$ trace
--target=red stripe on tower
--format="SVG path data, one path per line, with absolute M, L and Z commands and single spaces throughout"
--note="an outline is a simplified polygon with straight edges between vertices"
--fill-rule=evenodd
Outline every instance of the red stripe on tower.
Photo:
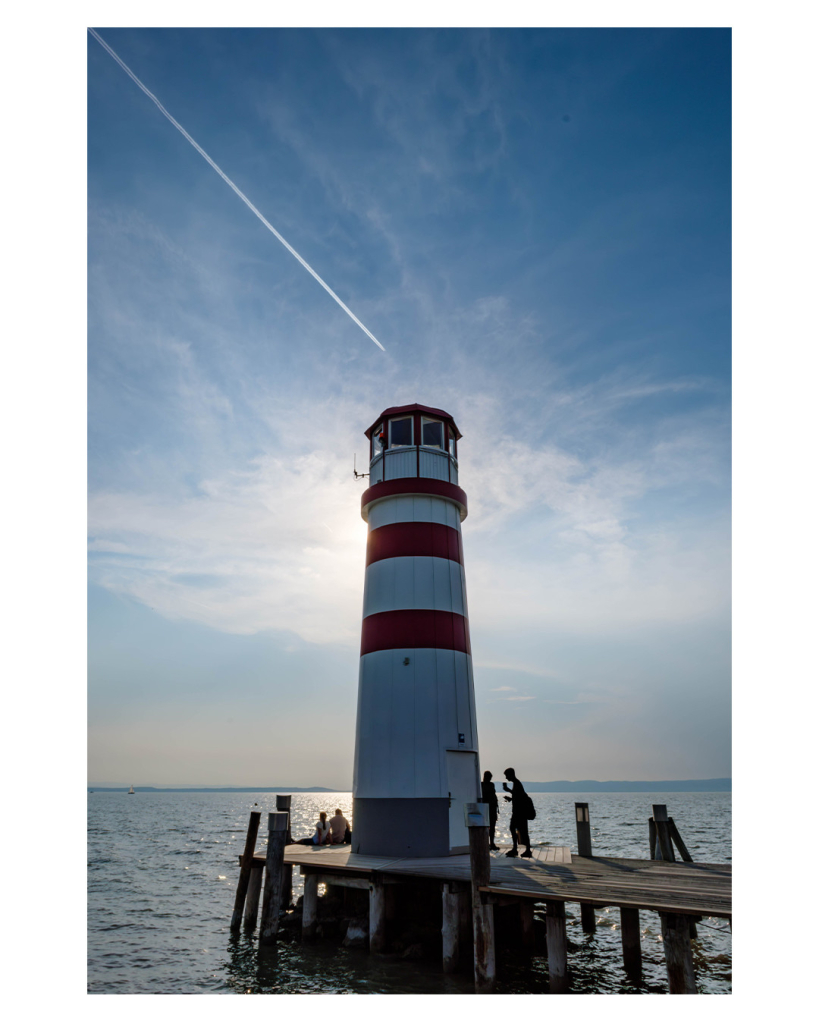
M 382 526 L 370 531 L 367 544 L 366 564 L 389 558 L 407 556 L 428 556 L 444 558 L 463 564 L 462 544 L 460 531 L 441 523 L 423 522 L 401 522 Z
M 451 612 L 421 609 L 407 609 L 395 611 L 378 612 L 363 619 L 362 625 L 361 656 L 377 651 L 400 649 L 428 648 L 458 651 L 471 655 L 468 622 L 464 616 Z

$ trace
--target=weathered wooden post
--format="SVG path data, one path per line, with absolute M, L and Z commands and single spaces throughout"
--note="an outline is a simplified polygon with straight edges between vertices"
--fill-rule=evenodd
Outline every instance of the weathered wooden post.
M 648 819 L 649 833 L 650 859 L 662 859 L 659 854 L 659 850 L 657 844 L 657 834 L 656 825 L 653 816 Z
M 459 960 L 459 942 L 460 938 L 459 929 L 460 894 L 450 882 L 443 882 L 442 887 L 442 927 L 443 973 L 453 973 L 458 970 Z
M 534 945 L 535 940 L 534 929 L 534 901 L 525 899 L 520 901 L 519 905 L 521 929 L 521 938 L 524 948 L 531 949 Z
M 287 825 L 287 813 L 271 812 L 268 816 L 268 839 L 264 891 L 261 921 L 260 944 L 270 944 L 276 941 L 279 924 L 279 915 L 282 905 L 282 874 Z
M 660 917 L 669 986 L 669 992 L 679 994 L 696 994 L 696 988 L 690 939 L 697 936 L 696 925 L 691 916 L 677 913 L 661 913 Z M 666 805 L 653 805 L 653 819 L 656 831 L 656 846 L 658 855 L 654 858 L 674 862 L 675 858 L 672 841 L 671 823 L 668 816 Z M 679 851 L 683 853 L 684 843 Z M 686 848 L 685 855 L 690 857 Z
M 459 885 L 458 900 L 458 907 L 459 917 L 458 921 L 459 931 L 459 949 L 462 959 L 466 958 L 473 947 L 472 936 L 473 931 L 472 924 L 471 895 L 471 888 L 469 884 L 464 887 Z
M 480 993 L 491 992 L 495 986 L 496 972 L 493 907 L 479 890 L 490 883 L 490 870 L 488 805 L 474 803 L 464 803 L 464 813 L 469 835 L 471 879 L 475 989 Z
M 371 953 L 382 953 L 386 947 L 386 908 L 385 887 L 378 873 L 372 873 L 369 888 L 369 949 Z
M 668 819 L 669 833 L 672 840 L 677 847 L 684 862 L 692 863 L 693 859 L 686 847 L 674 822 L 673 818 L 669 816 Z
M 292 844 L 291 825 L 291 795 L 276 795 L 276 808 L 277 812 L 287 812 L 286 846 Z M 292 875 L 293 867 L 289 864 L 283 864 L 282 889 L 282 898 L 283 906 L 288 907 L 292 901 Z
M 676 846 L 684 862 L 693 863 L 693 859 L 686 847 L 672 817 L 668 817 L 669 834 L 671 839 Z M 690 937 L 694 939 L 698 938 L 698 933 L 696 925 L 702 918 L 692 916 L 689 918 L 690 924 Z
M 666 805 L 653 805 L 653 817 L 656 829 L 657 843 L 660 850 L 661 859 L 671 862 L 675 860 L 671 839 Z
M 304 875 L 304 886 L 302 916 L 302 942 L 310 942 L 315 938 L 317 911 L 318 885 L 318 874 L 310 872 Z
M 256 929 L 264 869 L 264 862 L 254 859 L 252 865 L 250 880 L 247 892 L 243 922 L 244 929 L 250 931 Z
M 567 958 L 567 946 L 565 902 L 545 900 L 547 952 L 550 984 L 550 993 L 555 994 L 566 993 L 568 989 Z
M 238 930 L 241 925 L 243 910 L 250 880 L 253 858 L 260 820 L 261 812 L 251 811 L 244 851 L 242 856 L 239 881 L 237 887 L 233 913 L 230 926 L 232 930 Z
M 592 847 L 589 808 L 588 803 L 575 802 L 578 855 L 584 857 L 592 857 Z M 594 907 L 586 904 L 580 904 L 582 930 L 586 933 L 594 933 L 596 929 L 596 923 Z
M 621 933 L 624 967 L 627 973 L 633 978 L 640 978 L 642 971 L 642 960 L 640 934 L 640 926 L 639 909 L 633 908 L 620 907 Z
M 656 849 L 655 860 L 676 860 L 674 853 L 674 844 L 676 844 L 682 858 L 692 864 L 693 858 L 689 852 L 674 822 L 674 818 L 670 817 L 665 804 L 654 804 L 652 808 L 654 815 L 648 822 L 649 832 L 649 841 L 651 834 L 651 825 L 653 820 Z M 693 940 L 697 937 L 697 921 L 702 919 L 689 917 L 687 926 Z
M 690 941 L 689 920 L 688 915 L 673 913 L 660 913 L 661 926 L 670 994 L 697 994 Z

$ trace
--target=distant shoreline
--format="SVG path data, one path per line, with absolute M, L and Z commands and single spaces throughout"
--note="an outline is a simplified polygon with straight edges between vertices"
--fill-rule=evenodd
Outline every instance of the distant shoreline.
M 594 780 L 539 782 L 522 782 L 529 793 L 580 793 L 693 792 L 732 792 L 732 778 L 646 781 L 610 781 L 602 782 Z M 323 787 L 187 787 L 134 786 L 137 792 L 161 793 L 166 792 L 179 793 L 183 792 L 198 793 L 276 793 L 281 794 L 350 792 L 350 790 L 339 790 Z M 128 792 L 128 786 L 111 787 L 88 785 L 87 792 Z
M 644 781 L 612 781 L 602 782 L 594 780 L 539 782 L 524 782 L 523 785 L 528 792 L 535 793 L 541 792 L 546 793 L 632 792 L 732 792 L 732 778 L 712 779 Z
M 349 792 L 349 790 L 339 790 L 322 787 L 199 787 L 192 786 L 176 787 L 152 786 L 134 786 L 135 792 L 152 792 L 156 793 L 173 792 L 177 793 L 181 792 L 230 793 L 274 793 L 281 794 L 304 793 L 324 793 Z M 129 792 L 129 786 L 122 786 L 110 787 L 89 785 L 86 790 L 96 792 Z

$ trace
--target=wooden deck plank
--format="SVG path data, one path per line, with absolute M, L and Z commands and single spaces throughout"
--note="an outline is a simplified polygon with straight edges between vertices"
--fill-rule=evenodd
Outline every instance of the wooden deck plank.
M 717 917 L 731 917 L 731 865 L 725 865 L 577 856 L 567 847 L 548 846 L 535 848 L 533 858 L 506 858 L 504 848 L 492 855 L 490 884 L 485 891 L 501 896 L 580 903 L 601 906 L 616 906 Z M 313 848 L 292 844 L 285 849 L 285 863 L 299 865 L 304 873 L 337 873 L 365 877 L 376 871 L 387 875 L 469 883 L 471 876 L 468 855 L 420 859 L 377 857 L 353 854 L 349 846 Z M 254 858 L 263 859 L 265 854 L 259 851 Z

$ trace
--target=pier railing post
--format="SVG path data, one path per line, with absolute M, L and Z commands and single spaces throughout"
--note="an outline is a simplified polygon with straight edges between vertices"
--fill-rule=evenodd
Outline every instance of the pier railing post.
M 261 812 L 251 811 L 244 851 L 242 857 L 239 881 L 237 887 L 233 913 L 230 926 L 232 930 L 238 930 L 241 925 L 244 906 L 251 875 L 251 871 L 256 842 L 261 816 Z
M 476 993 L 492 992 L 495 984 L 496 970 L 493 905 L 486 900 L 479 887 L 489 885 L 490 875 L 488 805 L 468 802 L 465 806 L 465 818 L 469 835 L 473 929 L 474 973 Z
M 580 802 L 575 802 L 576 826 L 578 850 L 578 855 L 584 857 L 592 857 L 592 846 L 589 807 L 588 803 Z M 580 904 L 582 930 L 586 933 L 594 933 L 596 929 L 596 923 L 594 907 L 586 904 Z
M 292 844 L 291 825 L 291 795 L 277 795 L 276 800 L 276 808 L 277 812 L 287 812 L 286 846 Z M 282 886 L 282 901 L 284 906 L 287 907 L 292 903 L 292 865 L 286 863 L 283 867 Z
M 550 994 L 566 993 L 568 989 L 567 958 L 567 945 L 565 903 L 547 900 L 545 904 L 546 914 L 546 931 Z
M 279 924 L 279 915 L 282 905 L 282 874 L 287 825 L 287 813 L 270 812 L 268 816 L 268 841 L 260 936 L 260 944 L 269 944 L 276 941 Z

